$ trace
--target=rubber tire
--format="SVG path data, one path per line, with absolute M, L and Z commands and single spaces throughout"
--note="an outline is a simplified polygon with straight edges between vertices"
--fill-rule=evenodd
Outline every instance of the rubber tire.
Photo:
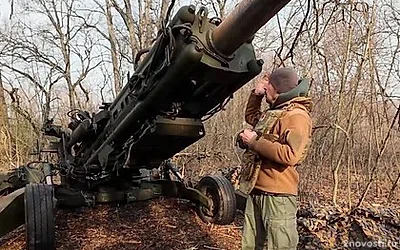
M 198 216 L 205 222 L 222 225 L 226 225 L 232 223 L 235 218 L 236 212 L 236 198 L 233 186 L 227 178 L 223 176 L 204 176 L 196 186 L 197 189 L 203 194 L 207 196 L 212 199 L 214 206 L 214 210 L 209 214 L 205 213 L 204 208 L 200 205 L 197 210 Z
M 47 249 L 55 249 L 55 223 L 54 216 L 53 187 L 49 185 L 40 183 L 33 183 L 27 185 L 25 189 L 25 197 L 24 201 L 25 209 L 25 231 L 26 249 L 30 250 Z

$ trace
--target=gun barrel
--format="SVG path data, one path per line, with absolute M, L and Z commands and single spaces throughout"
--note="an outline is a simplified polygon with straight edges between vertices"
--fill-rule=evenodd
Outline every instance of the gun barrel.
M 230 55 L 246 41 L 252 37 L 256 32 L 285 6 L 290 0 L 242 0 L 220 25 L 212 32 L 212 41 L 216 51 L 225 55 Z

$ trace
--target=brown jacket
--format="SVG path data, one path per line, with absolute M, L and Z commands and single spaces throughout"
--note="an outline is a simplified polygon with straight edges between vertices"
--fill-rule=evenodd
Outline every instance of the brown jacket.
M 270 131 L 264 131 L 264 135 L 269 133 L 275 135 L 278 140 L 274 142 L 267 139 L 267 136 L 258 138 L 256 136 L 250 140 L 249 148 L 260 156 L 262 160 L 261 169 L 256 183 L 255 188 L 266 192 L 288 194 L 297 195 L 298 191 L 299 175 L 296 169 L 296 165 L 302 160 L 306 152 L 311 139 L 312 122 L 310 115 L 311 107 L 312 103 L 310 98 L 306 97 L 296 97 L 285 103 L 281 104 L 274 108 L 284 109 L 285 110 Z M 262 100 L 262 96 L 257 96 L 252 93 L 249 98 L 246 109 L 245 116 L 245 121 L 254 127 L 262 113 L 260 109 Z

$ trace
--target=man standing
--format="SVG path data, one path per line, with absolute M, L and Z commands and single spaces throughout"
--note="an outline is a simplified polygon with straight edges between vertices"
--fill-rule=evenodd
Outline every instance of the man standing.
M 258 80 L 248 99 L 245 116 L 246 122 L 253 126 L 253 129 L 246 129 L 239 134 L 240 144 L 246 148 L 248 165 L 244 166 L 240 184 L 248 195 L 245 212 L 244 229 L 242 243 L 242 250 L 263 249 L 266 240 L 268 249 L 296 249 L 298 242 L 298 236 L 296 218 L 297 205 L 296 198 L 298 191 L 299 176 L 296 168 L 305 158 L 311 139 L 312 122 L 310 115 L 312 104 L 311 100 L 308 96 L 309 85 L 306 79 L 300 80 L 295 71 L 289 68 L 280 68 L 269 74 L 264 74 Z M 260 111 L 262 100 L 264 96 L 270 108 L 265 111 Z

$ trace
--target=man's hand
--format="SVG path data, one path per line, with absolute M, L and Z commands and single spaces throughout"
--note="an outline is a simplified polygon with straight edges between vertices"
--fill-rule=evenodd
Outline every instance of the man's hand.
M 266 90 L 266 86 L 268 83 L 269 82 L 268 75 L 262 75 L 257 81 L 255 86 L 254 93 L 257 95 L 264 95 Z
M 257 136 L 257 133 L 249 129 L 245 129 L 241 134 L 240 132 L 240 136 L 243 142 L 248 145 L 251 139 L 255 136 Z

